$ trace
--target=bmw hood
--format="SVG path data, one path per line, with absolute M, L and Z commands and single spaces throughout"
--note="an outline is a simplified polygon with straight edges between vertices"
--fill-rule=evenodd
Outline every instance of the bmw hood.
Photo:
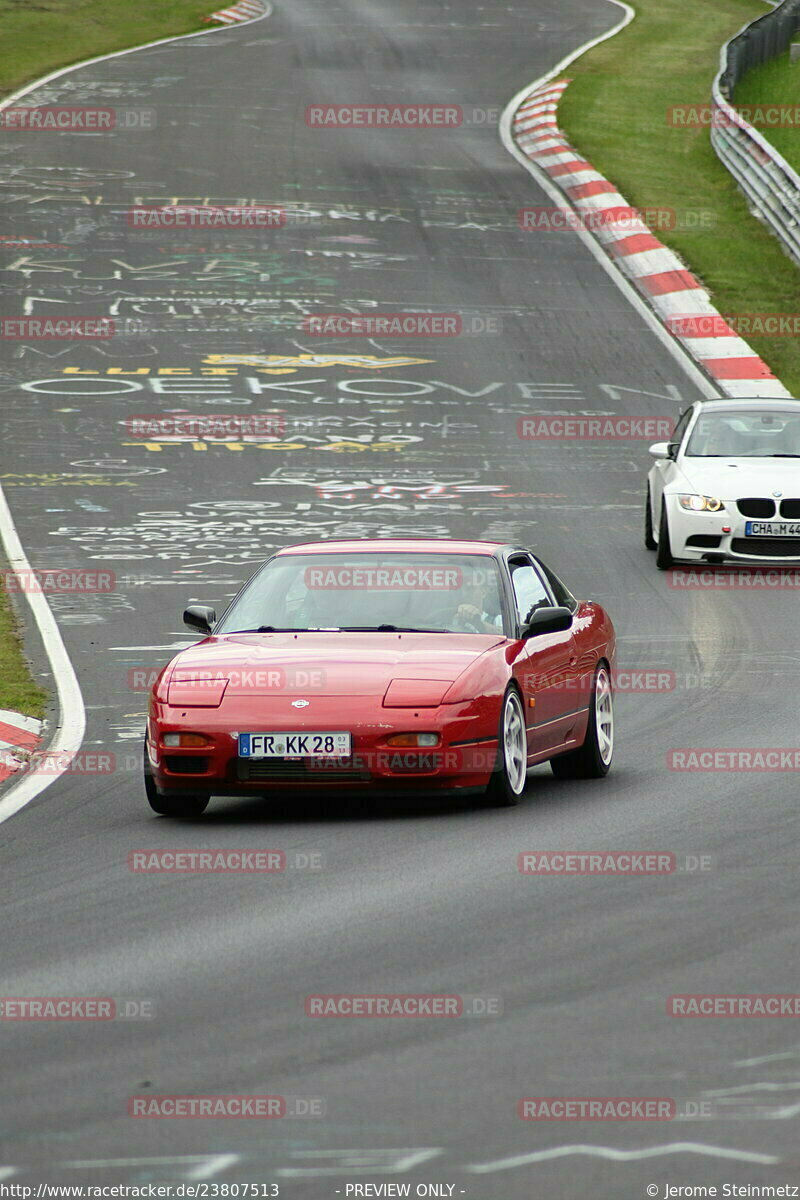
M 682 461 L 681 468 L 683 475 L 693 493 L 719 497 L 724 501 L 732 501 L 744 497 L 772 497 L 774 492 L 781 492 L 783 497 L 800 497 L 800 459 L 760 458 L 748 459 L 699 458 Z M 683 492 L 684 488 L 676 482 L 669 490 Z

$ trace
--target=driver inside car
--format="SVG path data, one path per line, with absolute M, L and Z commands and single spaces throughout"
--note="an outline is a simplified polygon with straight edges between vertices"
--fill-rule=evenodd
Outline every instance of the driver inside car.
M 477 576 L 465 579 L 459 593 L 459 604 L 450 627 L 459 632 L 473 632 L 502 633 L 503 624 L 498 589 L 496 580 L 483 580 Z

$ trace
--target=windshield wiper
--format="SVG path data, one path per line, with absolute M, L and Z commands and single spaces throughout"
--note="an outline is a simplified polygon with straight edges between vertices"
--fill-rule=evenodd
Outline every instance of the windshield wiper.
M 784 453 L 780 452 L 778 453 L 774 453 L 769 455 L 769 457 L 794 458 L 800 458 L 800 454 L 794 453 Z
M 375 626 L 363 626 L 341 627 L 341 631 L 348 632 L 377 632 L 418 633 L 443 632 L 443 628 L 426 628 L 401 626 L 389 623 L 385 623 Z
M 218 631 L 228 633 L 279 633 L 290 632 L 294 633 L 303 632 L 375 632 L 420 633 L 445 632 L 444 628 L 421 628 L 400 626 L 386 623 L 375 626 L 325 627 L 277 627 L 270 625 L 263 625 L 256 628 Z
M 228 633 L 248 633 L 252 632 L 261 633 L 306 632 L 312 631 L 306 628 L 292 627 L 277 627 L 270 625 L 263 625 L 256 628 L 230 630 L 224 631 Z

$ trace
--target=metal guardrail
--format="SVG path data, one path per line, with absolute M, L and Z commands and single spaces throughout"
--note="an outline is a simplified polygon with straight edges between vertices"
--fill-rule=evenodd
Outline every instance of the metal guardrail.
M 785 52 L 800 28 L 800 0 L 785 0 L 782 4 L 747 25 L 722 47 L 719 72 L 713 82 L 711 114 L 711 141 L 715 151 L 746 196 L 755 215 L 769 224 L 795 262 L 800 266 L 800 176 L 765 138 L 732 107 L 736 86 L 747 71 Z

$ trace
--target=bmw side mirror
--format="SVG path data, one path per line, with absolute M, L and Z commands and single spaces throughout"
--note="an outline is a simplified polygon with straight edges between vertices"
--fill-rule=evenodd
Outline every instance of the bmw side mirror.
M 213 607 L 198 605 L 192 605 L 185 610 L 183 616 L 183 622 L 190 629 L 201 634 L 210 634 L 216 621 L 216 612 Z
M 670 445 L 665 442 L 660 443 L 655 443 L 649 447 L 649 452 L 652 457 L 656 459 L 663 460 L 671 457 L 669 453 Z
M 573 615 L 568 608 L 561 606 L 539 608 L 530 615 L 529 621 L 522 625 L 520 632 L 521 639 L 543 634 L 565 631 L 571 628 L 573 621 Z

